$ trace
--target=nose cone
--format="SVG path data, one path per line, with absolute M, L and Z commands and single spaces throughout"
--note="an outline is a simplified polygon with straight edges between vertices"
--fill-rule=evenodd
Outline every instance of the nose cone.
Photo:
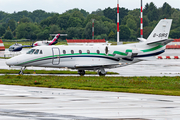
M 18 60 L 13 58 L 11 58 L 7 60 L 6 63 L 8 66 L 16 66 L 18 64 Z

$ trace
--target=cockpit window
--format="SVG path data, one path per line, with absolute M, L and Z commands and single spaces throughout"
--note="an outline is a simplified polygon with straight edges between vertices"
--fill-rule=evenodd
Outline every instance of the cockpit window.
M 34 54 L 38 54 L 39 53 L 39 49 L 37 49 L 34 53 Z
M 25 54 L 33 54 L 35 50 L 36 49 L 32 49 L 30 50 Z
M 42 50 L 40 50 L 40 54 L 43 54 Z

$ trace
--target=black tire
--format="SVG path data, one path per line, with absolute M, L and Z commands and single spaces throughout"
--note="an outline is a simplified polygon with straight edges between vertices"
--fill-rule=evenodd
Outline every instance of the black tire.
M 85 74 L 85 70 L 78 70 L 78 74 L 81 76 L 84 76 Z
M 98 74 L 100 75 L 98 76 L 105 76 L 106 74 L 107 73 L 103 74 L 102 75 L 101 70 Z

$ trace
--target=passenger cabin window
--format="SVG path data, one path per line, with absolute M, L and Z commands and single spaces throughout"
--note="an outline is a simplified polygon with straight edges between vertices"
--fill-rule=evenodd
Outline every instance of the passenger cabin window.
M 66 50 L 63 50 L 63 54 L 66 54 Z
M 39 53 L 39 49 L 37 49 L 34 53 L 34 54 L 38 54 Z
M 74 50 L 71 50 L 71 54 L 74 54 Z
M 97 50 L 97 54 L 100 54 L 100 52 L 101 51 Z
M 90 50 L 87 50 L 87 53 L 90 54 Z
M 40 50 L 40 54 L 43 54 L 42 50 Z
M 82 54 L 82 50 L 79 50 L 79 54 Z
M 30 50 L 25 54 L 33 54 L 35 50 L 36 49 L 32 49 Z

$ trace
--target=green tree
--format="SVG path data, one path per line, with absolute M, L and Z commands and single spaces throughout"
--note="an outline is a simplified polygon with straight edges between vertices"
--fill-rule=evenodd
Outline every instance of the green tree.
M 170 5 L 166 2 L 163 4 L 162 11 L 164 16 L 163 17 L 163 18 L 167 18 L 171 17 L 171 12 L 172 10 Z
M 50 32 L 49 30 L 50 34 L 56 34 L 60 33 L 60 29 L 58 25 L 52 25 L 50 28 Z
M 112 31 L 111 31 L 108 36 L 109 39 L 114 39 L 115 37 L 115 33 Z
M 9 26 L 12 32 L 13 31 L 16 29 L 16 24 L 15 20 L 12 19 L 8 21 L 7 26 Z
M 121 25 L 120 28 L 120 39 L 129 39 L 131 35 L 131 32 L 129 28 L 125 25 Z
M 31 22 L 30 18 L 26 17 L 24 17 L 20 19 L 19 23 L 27 23 Z
M 178 29 L 171 30 L 170 33 L 169 37 L 172 38 L 176 39 L 180 38 L 180 28 L 176 28 Z
M 82 23 L 83 23 L 80 18 L 76 17 L 70 17 L 68 21 L 68 27 L 82 27 Z
M 13 36 L 12 32 L 7 30 L 4 36 L 4 39 L 12 39 L 13 37 Z
M 151 2 L 148 9 L 148 15 L 147 15 L 149 20 L 151 21 L 156 20 L 158 20 L 159 16 L 157 7 L 155 6 L 153 2 Z
M 6 30 L 3 26 L 0 26 L 0 36 L 3 36 L 5 34 Z
M 49 31 L 47 29 L 43 31 L 38 33 L 37 35 L 37 39 L 40 40 L 47 40 L 49 37 Z
M 58 18 L 57 22 L 60 28 L 66 30 L 68 27 L 68 21 L 70 17 L 70 14 L 65 13 L 61 15 L 58 17 Z M 46 23 L 46 25 L 47 25 L 47 24 Z
M 68 39 L 73 39 L 73 38 L 77 39 L 81 39 L 82 37 L 82 33 L 83 35 L 84 29 L 83 28 L 75 27 L 71 27 L 67 29 Z
M 180 25 L 180 12 L 177 10 L 175 10 L 171 16 L 171 17 L 173 20 L 172 26 L 171 29 L 174 29 L 179 27 Z
M 137 30 L 137 25 L 136 21 L 130 18 L 128 18 L 126 23 L 128 24 L 126 24 L 127 26 L 128 27 L 133 30 L 135 30 L 133 31 Z
M 97 36 L 103 34 L 108 34 L 109 28 L 108 30 L 108 26 L 107 28 L 104 23 L 96 20 L 94 24 L 94 30 L 95 28 L 94 35 Z M 92 22 L 88 22 L 88 23 L 85 28 L 85 30 L 83 34 L 83 38 L 84 37 L 88 39 L 91 39 L 92 37 Z
M 40 29 L 36 24 L 32 23 L 22 23 L 20 24 L 19 24 L 16 30 L 16 34 L 18 39 L 24 38 L 29 39 L 34 39 L 36 33 L 37 35 L 40 31 Z
M 104 14 L 102 10 L 101 9 L 97 9 L 97 10 L 92 12 L 92 14 L 94 14 L 100 16 L 104 16 Z

